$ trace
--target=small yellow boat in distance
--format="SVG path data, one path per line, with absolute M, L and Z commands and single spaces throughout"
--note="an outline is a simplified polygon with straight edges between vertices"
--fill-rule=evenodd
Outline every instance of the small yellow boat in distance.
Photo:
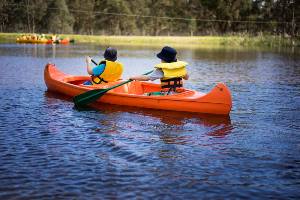
M 17 38 L 16 41 L 18 43 L 32 43 L 43 44 L 47 44 L 49 40 L 47 39 L 41 39 L 37 40 L 29 39 L 23 39 Z
M 28 35 L 21 35 L 21 36 L 16 38 L 16 42 L 19 43 L 32 43 L 41 44 L 45 44 L 49 43 L 50 40 L 46 38 L 46 37 L 43 33 L 42 35 L 36 34 L 32 34 Z

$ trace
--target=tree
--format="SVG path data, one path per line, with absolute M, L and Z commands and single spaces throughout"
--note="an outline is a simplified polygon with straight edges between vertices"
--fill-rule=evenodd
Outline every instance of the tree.
M 74 18 L 74 24 L 73 29 L 75 33 L 84 34 L 93 34 L 95 29 L 97 29 L 94 22 L 95 20 L 95 14 L 94 12 L 96 4 L 95 0 L 86 0 L 83 4 L 81 0 L 71 0 L 67 2 L 70 12 Z
M 10 2 L 6 0 L 2 0 L 1 2 L 0 0 L 0 31 L 3 32 L 6 28 L 8 22 L 9 16 L 8 18 L 9 14 L 8 8 L 7 4 Z
M 49 5 L 47 9 L 47 14 L 44 18 L 44 27 L 46 27 L 47 31 L 53 33 L 72 33 L 73 31 L 74 18 L 73 17 L 69 12 L 67 5 L 65 1 L 66 0 L 53 0 L 53 1 L 49 3 Z
M 128 1 L 118 0 L 101 0 L 103 1 L 98 0 L 97 2 L 96 9 L 98 12 L 96 16 L 96 26 L 100 29 L 101 29 L 103 33 L 110 35 L 132 35 L 136 33 L 137 29 L 135 21 L 135 17 L 131 16 L 132 14 Z
M 63 33 L 96 34 L 119 35 L 182 35 L 213 34 L 239 33 L 244 32 L 256 34 L 262 32 L 286 36 L 291 35 L 296 37 L 299 36 L 300 1 L 292 0 L 159 0 L 88 0 L 0 0 L 0 31 L 5 32 L 42 32 Z

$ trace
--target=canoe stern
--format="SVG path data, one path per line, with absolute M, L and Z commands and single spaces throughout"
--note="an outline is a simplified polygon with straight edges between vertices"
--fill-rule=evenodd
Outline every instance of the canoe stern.
M 202 103 L 207 103 L 206 107 L 211 111 L 215 112 L 218 114 L 222 114 L 227 115 L 230 113 L 232 106 L 232 98 L 231 93 L 228 87 L 223 83 L 218 83 L 211 91 L 201 98 L 198 100 Z

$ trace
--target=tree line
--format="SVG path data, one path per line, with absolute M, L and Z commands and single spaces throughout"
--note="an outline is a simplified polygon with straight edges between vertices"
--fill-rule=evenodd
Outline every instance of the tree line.
M 155 36 L 164 35 L 172 35 L 185 36 L 235 34 L 237 33 L 256 34 L 263 34 L 299 36 L 300 1 L 294 0 L 46 0 L 0 0 L 0 32 L 11 32 L 71 34 L 72 33 L 78 34 L 103 35 L 151 35 Z

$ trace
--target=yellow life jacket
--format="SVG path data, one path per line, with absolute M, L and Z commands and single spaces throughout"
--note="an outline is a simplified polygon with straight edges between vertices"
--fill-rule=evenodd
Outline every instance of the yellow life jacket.
M 188 63 L 181 61 L 176 61 L 178 62 L 166 63 L 162 63 L 155 65 L 155 68 L 161 68 L 164 74 L 164 78 L 162 79 L 168 79 L 178 77 L 183 77 L 187 74 L 186 67 L 188 64 Z
M 92 76 L 92 83 L 95 84 L 100 84 L 103 82 L 108 83 L 106 82 L 111 82 L 119 80 L 121 78 L 123 71 L 123 65 L 120 63 L 115 61 L 115 62 L 110 61 L 106 60 L 103 61 L 99 63 L 101 64 L 101 63 L 105 64 L 105 68 L 103 72 L 103 73 L 98 76 Z
M 162 89 L 167 88 L 169 89 L 168 92 L 169 95 L 170 91 L 176 91 L 176 88 L 181 87 L 183 86 L 182 77 L 183 77 L 187 74 L 186 67 L 188 64 L 188 63 L 181 61 L 176 61 L 178 62 L 166 63 L 162 63 L 155 65 L 155 67 L 160 69 L 163 71 L 164 75 L 164 76 L 161 80 L 161 87 Z

